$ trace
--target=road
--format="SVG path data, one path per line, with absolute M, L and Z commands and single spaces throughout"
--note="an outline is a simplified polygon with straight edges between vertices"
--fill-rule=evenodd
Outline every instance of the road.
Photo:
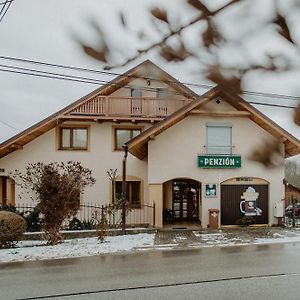
M 152 251 L 133 253 L 47 261 L 19 263 L 0 264 L 0 299 L 119 299 L 247 299 L 300 299 L 300 243 L 290 243 L 288 244 L 258 245 L 232 247 Z

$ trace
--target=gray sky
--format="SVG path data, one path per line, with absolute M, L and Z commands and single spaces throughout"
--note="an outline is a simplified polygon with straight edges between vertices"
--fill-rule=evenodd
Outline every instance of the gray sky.
M 135 54 L 136 47 L 144 47 L 159 39 L 160 35 L 154 30 L 147 11 L 158 3 L 172 10 L 172 18 L 179 24 L 184 24 L 196 14 L 183 0 L 79 0 L 15 0 L 10 7 L 0 24 L 0 56 L 7 56 L 73 66 L 102 70 L 102 64 L 84 55 L 74 37 L 94 46 L 99 45 L 98 35 L 89 24 L 90 19 L 97 21 L 102 27 L 110 46 L 113 50 L 112 59 L 119 62 Z M 4 140 L 71 103 L 99 86 L 91 84 L 34 77 L 0 71 L 0 143 Z M 275 29 L 263 23 L 272 17 L 271 1 L 251 0 L 252 6 L 247 10 L 250 16 L 244 18 L 245 7 L 237 8 L 219 17 L 217 21 L 225 35 L 233 41 L 231 45 L 225 48 L 219 53 L 219 57 L 228 65 L 243 64 L 249 59 L 256 62 L 264 61 L 267 53 L 285 53 L 294 58 L 297 65 L 299 54 L 276 33 Z M 300 95 L 299 81 L 300 73 L 295 71 L 285 75 L 256 73 L 248 75 L 243 84 L 246 90 L 293 95 Z M 166 63 L 154 51 L 125 67 L 111 70 L 117 73 L 121 73 L 148 58 L 174 76 L 183 82 L 208 83 L 201 72 L 202 66 L 192 58 L 183 63 Z M 300 139 L 300 129 L 292 123 L 292 110 L 288 109 L 263 106 L 256 106 L 263 112 Z M 11 65 L 64 74 L 70 74 L 109 81 L 115 77 L 108 75 L 101 75 L 84 72 L 73 72 L 66 70 L 19 63 L 0 59 L 0 69 L 4 69 L 3 65 Z M 189 42 L 191 51 L 199 52 L 201 26 L 195 26 L 183 32 L 184 39 Z M 274 103 L 294 106 L 299 102 L 265 98 L 255 98 L 255 101 Z M 130 33 L 122 27 L 118 16 L 124 10 Z M 290 19 L 296 29 L 300 19 L 298 10 L 290 13 Z M 150 36 L 152 40 L 137 41 L 136 36 L 140 30 Z M 239 38 L 247 34 L 247 39 L 242 44 L 237 46 Z M 214 4 L 219 5 L 227 1 L 214 1 Z M 286 13 L 288 6 L 284 5 L 281 9 Z M 196 89 L 200 93 L 204 93 L 205 89 Z M 166 29 L 160 25 L 161 32 Z M 280 1 L 284 4 L 292 1 Z M 296 39 L 298 31 L 293 33 Z M 244 54 L 240 54 L 242 48 Z

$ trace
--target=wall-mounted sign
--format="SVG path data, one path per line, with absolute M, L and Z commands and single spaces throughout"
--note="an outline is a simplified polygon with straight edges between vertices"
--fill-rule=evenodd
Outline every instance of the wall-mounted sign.
M 259 195 L 259 193 L 255 191 L 256 190 L 252 187 L 248 187 L 241 197 L 241 199 L 245 199 L 240 202 L 240 211 L 246 216 L 261 216 L 262 212 L 262 210 L 256 206 L 256 202 Z M 243 207 L 244 205 L 244 209 Z
M 217 195 L 217 185 L 215 184 L 205 184 L 205 196 L 208 197 L 216 197 Z
M 198 158 L 198 167 L 203 168 L 241 168 L 241 156 L 223 155 L 199 155 Z

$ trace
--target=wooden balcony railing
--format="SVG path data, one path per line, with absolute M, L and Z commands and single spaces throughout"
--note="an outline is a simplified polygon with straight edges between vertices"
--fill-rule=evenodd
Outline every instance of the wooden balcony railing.
M 72 110 L 67 114 L 70 116 L 110 116 L 152 118 L 163 118 L 173 113 L 191 101 L 190 99 L 164 99 L 145 97 L 141 98 L 131 97 L 119 97 L 101 96 L 97 96 L 76 108 Z

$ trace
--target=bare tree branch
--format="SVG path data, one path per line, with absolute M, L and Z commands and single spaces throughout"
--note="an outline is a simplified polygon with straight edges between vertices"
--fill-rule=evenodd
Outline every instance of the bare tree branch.
M 122 67 L 133 61 L 137 59 L 143 54 L 144 54 L 157 47 L 162 46 L 166 43 L 168 39 L 176 35 L 179 35 L 185 29 L 207 18 L 207 15 L 201 13 L 201 14 L 186 24 L 183 25 L 177 29 L 171 31 L 159 41 L 143 49 L 138 50 L 138 53 L 125 61 L 122 63 L 104 67 L 105 70 L 112 69 L 110 68 Z M 240 0 L 233 0 L 213 12 L 211 12 L 211 16 L 213 16 L 217 14 L 236 3 L 242 1 Z

